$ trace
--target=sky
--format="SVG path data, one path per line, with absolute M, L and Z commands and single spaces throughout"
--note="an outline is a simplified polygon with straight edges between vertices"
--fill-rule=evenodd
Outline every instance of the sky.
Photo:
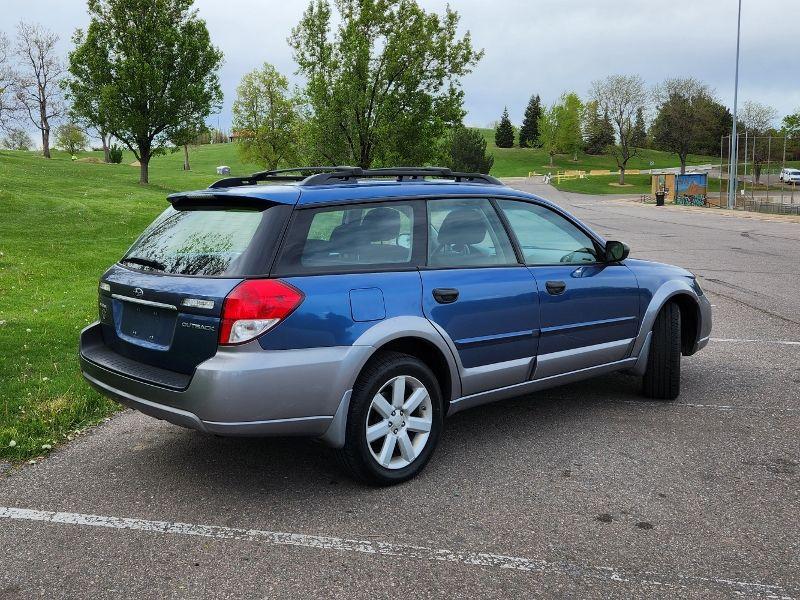
M 727 106 L 733 105 L 737 0 L 450 0 L 450 6 L 461 15 L 460 30 L 471 32 L 475 47 L 485 49 L 485 57 L 463 81 L 467 125 L 483 127 L 498 119 L 507 105 L 513 122 L 520 124 L 528 97 L 537 92 L 547 105 L 557 100 L 563 91 L 575 91 L 585 99 L 592 81 L 610 74 L 640 74 L 650 86 L 670 76 L 692 76 L 707 82 Z M 225 63 L 220 74 L 225 100 L 221 113 L 208 119 L 210 125 L 229 129 L 231 105 L 241 76 L 268 60 L 294 83 L 301 83 L 286 38 L 306 6 L 308 0 L 195 0 L 200 16 L 206 20 L 214 44 L 225 53 Z M 795 0 L 743 0 L 739 101 L 752 100 L 773 106 L 781 117 L 800 109 L 800 29 L 798 23 L 800 4 Z M 73 31 L 88 24 L 84 0 L 0 0 L 0 29 L 12 36 L 19 20 L 38 22 L 60 35 L 60 50 L 65 57 Z M 447 0 L 417 0 L 426 10 L 443 11 Z

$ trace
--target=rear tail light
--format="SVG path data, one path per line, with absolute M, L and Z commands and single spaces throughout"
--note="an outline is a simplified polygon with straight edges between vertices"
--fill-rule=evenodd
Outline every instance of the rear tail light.
M 225 299 L 223 305 L 219 339 L 220 345 L 233 345 L 245 343 L 263 334 L 291 314 L 303 300 L 304 296 L 299 290 L 279 280 L 267 279 L 254 279 L 244 281 L 234 288 Z

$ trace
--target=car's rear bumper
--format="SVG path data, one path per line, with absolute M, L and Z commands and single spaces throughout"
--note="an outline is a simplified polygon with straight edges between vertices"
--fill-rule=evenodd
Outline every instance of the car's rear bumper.
M 100 359 L 96 351 L 103 338 L 97 323 L 82 330 L 80 342 L 80 363 L 84 378 L 101 393 L 125 405 L 157 418 L 185 427 L 222 435 L 271 436 L 293 435 L 320 436 L 326 432 L 344 396 L 371 349 L 367 346 L 330 347 L 309 349 L 264 351 L 257 342 L 237 347 L 220 349 L 215 356 L 199 365 L 183 389 L 166 386 L 160 377 L 157 383 L 143 379 L 142 374 L 125 366 L 125 361 L 114 363 Z

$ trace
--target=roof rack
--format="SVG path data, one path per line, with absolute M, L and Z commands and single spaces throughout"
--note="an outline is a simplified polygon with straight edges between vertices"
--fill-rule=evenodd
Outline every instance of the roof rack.
M 350 170 L 354 167 L 346 166 L 319 166 L 317 167 L 304 167 L 270 170 L 254 173 L 248 176 L 237 176 L 225 178 L 217 181 L 210 185 L 209 189 L 223 188 L 250 185 L 254 185 L 260 182 L 277 181 L 291 181 L 300 182 L 312 175 L 318 173 L 325 173 L 334 172 L 340 170 Z
M 303 186 L 316 186 L 355 182 L 360 179 L 375 178 L 393 178 L 399 182 L 406 180 L 423 180 L 430 177 L 453 179 L 457 182 L 480 183 L 495 185 L 503 185 L 501 181 L 489 175 L 477 173 L 454 172 L 445 167 L 402 167 L 367 169 L 349 166 L 323 166 L 321 167 L 301 167 L 264 171 L 241 177 L 229 177 L 218 181 L 209 186 L 210 189 L 255 185 L 260 182 L 281 181 L 299 182 Z
M 495 185 L 503 185 L 501 181 L 491 176 L 478 173 L 453 172 L 449 168 L 439 167 L 402 167 L 367 169 L 355 167 L 346 168 L 342 167 L 333 171 L 323 172 L 312 175 L 301 182 L 301 186 L 316 186 L 343 183 L 354 182 L 360 179 L 373 178 L 395 178 L 398 182 L 406 180 L 423 180 L 427 177 L 433 177 L 449 179 L 453 179 L 457 182 L 477 182 Z

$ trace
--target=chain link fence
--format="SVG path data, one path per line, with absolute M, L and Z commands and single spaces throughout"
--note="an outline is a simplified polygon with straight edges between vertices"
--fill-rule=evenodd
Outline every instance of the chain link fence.
M 745 133 L 738 136 L 737 169 L 737 187 L 735 197 L 735 209 L 774 214 L 800 215 L 800 181 L 790 181 L 786 169 L 800 169 L 800 138 L 792 138 L 777 136 L 753 136 Z M 727 208 L 730 182 L 730 170 L 731 136 L 724 136 L 721 141 L 718 194 L 710 182 L 707 200 L 707 205 Z M 712 179 L 716 174 L 713 169 L 711 175 Z

